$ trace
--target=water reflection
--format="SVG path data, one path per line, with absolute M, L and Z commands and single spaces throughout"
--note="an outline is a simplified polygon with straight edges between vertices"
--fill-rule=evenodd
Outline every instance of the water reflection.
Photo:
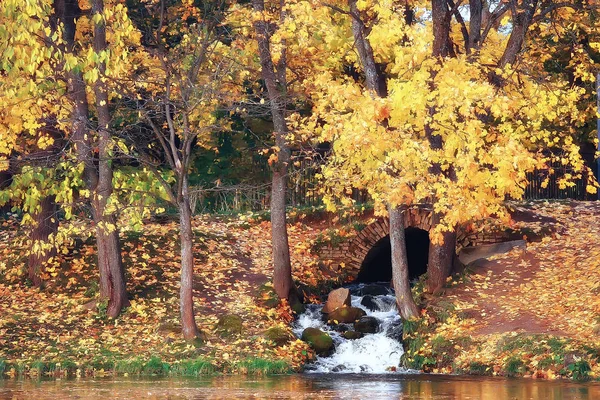
M 564 381 L 549 382 L 519 379 L 455 377 L 428 375 L 329 375 L 308 374 L 265 378 L 221 377 L 189 379 L 97 379 L 32 381 L 0 380 L 0 399 L 33 399 L 37 400 L 54 399 L 213 399 L 361 399 L 374 400 L 378 399 L 487 400 L 517 399 L 522 400 L 585 400 L 600 399 L 600 385 L 595 383 L 580 384 Z

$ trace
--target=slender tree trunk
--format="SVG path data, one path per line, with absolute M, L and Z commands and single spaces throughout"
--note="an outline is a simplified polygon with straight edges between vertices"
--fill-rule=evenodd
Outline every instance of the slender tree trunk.
M 193 234 L 191 222 L 192 216 L 189 199 L 189 193 L 187 177 L 183 175 L 182 195 L 178 205 L 179 209 L 180 225 L 181 257 L 180 307 L 180 312 L 183 336 L 188 341 L 196 339 L 199 335 L 199 331 L 195 321 L 193 301 L 193 282 L 194 266 L 193 243 Z
M 401 209 L 396 207 L 390 207 L 389 211 L 390 225 L 390 234 L 392 265 L 392 284 L 394 288 L 398 310 L 403 318 L 410 318 L 418 315 L 418 308 L 415 303 L 410 288 L 407 253 L 406 248 L 403 219 Z M 360 18 L 360 13 L 355 0 L 349 0 L 348 4 L 352 15 L 352 29 L 355 47 L 365 74 L 365 85 L 377 96 L 383 98 L 387 96 L 387 79 L 378 71 L 375 61 L 372 48 L 366 34 L 364 22 Z M 405 18 L 408 24 L 412 22 L 413 14 L 407 7 Z
M 30 254 L 28 260 L 28 277 L 36 288 L 42 286 L 42 281 L 39 274 L 42 268 L 47 264 L 50 259 L 56 255 L 56 247 L 51 243 L 49 243 L 50 236 L 55 233 L 58 227 L 58 219 L 56 216 L 56 205 L 54 196 L 47 196 L 40 200 L 40 211 L 33 216 L 35 223 L 30 234 L 30 238 L 32 246 L 38 247 L 39 250 L 30 249 Z M 42 249 L 43 245 L 52 245 L 47 249 Z
M 379 97 L 383 98 L 387 96 L 387 83 L 386 79 L 380 72 L 375 61 L 372 48 L 368 39 L 365 25 L 360 16 L 360 12 L 357 6 L 357 0 L 349 0 L 348 2 L 351 15 L 351 21 L 354 40 L 354 46 L 359 56 L 359 59 L 365 75 L 365 84 L 368 89 L 376 93 Z
M 427 288 L 430 292 L 432 287 L 439 291 L 438 284 L 441 289 L 450 273 L 454 254 L 455 240 L 455 232 L 449 232 L 444 235 L 444 243 L 438 244 L 430 243 L 428 261 L 428 279 Z M 443 58 L 448 57 L 455 57 L 455 54 L 450 36 L 451 26 L 451 15 L 448 7 L 447 0 L 432 0 L 432 11 L 433 39 L 432 56 L 439 58 L 439 62 L 443 64 Z M 443 139 L 429 123 L 425 127 L 425 133 L 431 148 L 437 150 L 443 149 Z M 437 162 L 430 167 L 429 173 L 433 175 L 443 175 L 448 176 L 452 179 L 453 170 L 451 166 L 445 173 Z M 442 218 L 441 214 L 432 211 L 432 226 L 439 224 Z M 432 91 L 436 90 L 434 81 L 437 72 L 433 71 L 429 84 Z M 429 114 L 433 122 L 437 109 L 433 106 L 429 108 Z M 452 247 L 451 255 L 448 260 L 447 254 Z M 437 200 L 435 197 L 430 200 L 435 204 Z
M 267 88 L 274 127 L 275 144 L 279 149 L 277 161 L 272 164 L 273 177 L 272 182 L 271 208 L 272 241 L 274 270 L 273 281 L 275 290 L 280 299 L 289 299 L 291 293 L 295 291 L 292 278 L 286 219 L 286 207 L 287 173 L 290 160 L 290 151 L 286 140 L 287 128 L 285 117 L 285 108 L 286 82 L 279 81 L 285 74 L 286 65 L 279 65 L 278 75 L 274 68 L 269 41 L 269 33 L 267 23 L 260 19 L 253 23 L 256 31 L 261 68 L 261 72 Z M 254 11 L 264 12 L 264 0 L 252 0 Z
M 470 17 L 469 24 L 469 40 L 468 47 L 472 50 L 476 50 L 480 48 L 483 10 L 483 5 L 482 0 L 469 0 Z
M 395 292 L 397 307 L 402 318 L 407 319 L 413 317 L 418 317 L 419 311 L 412 295 L 410 287 L 405 236 L 404 220 L 401 208 L 397 207 L 389 207 L 390 239 L 392 258 L 392 284 Z
M 107 315 L 114 318 L 119 315 L 122 309 L 128 304 L 116 217 L 111 213 L 106 212 L 107 202 L 112 193 L 112 181 L 113 175 L 111 155 L 112 151 L 112 141 L 109 129 L 110 121 L 110 113 L 108 107 L 108 95 L 104 78 L 106 67 L 105 63 L 101 63 L 97 66 L 101 75 L 94 84 L 94 88 L 98 118 L 99 144 L 98 183 L 96 190 L 96 227 L 98 240 L 105 242 L 99 245 L 98 262 L 101 272 L 108 276 L 101 277 L 101 297 L 108 299 Z M 98 54 L 107 49 L 105 22 L 101 21 L 94 25 L 94 51 Z M 104 0 L 92 0 L 92 14 L 102 14 L 104 7 Z

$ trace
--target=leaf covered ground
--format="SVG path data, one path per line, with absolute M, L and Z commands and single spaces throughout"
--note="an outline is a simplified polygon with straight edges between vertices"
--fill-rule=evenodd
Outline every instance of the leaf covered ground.
M 95 302 L 98 290 L 93 239 L 77 242 L 60 254 L 55 265 L 41 272 L 47 284 L 43 291 L 26 286 L 24 233 L 13 216 L 0 222 L 0 370 L 9 375 L 74 374 L 99 376 L 109 373 L 171 373 L 192 374 L 219 371 L 234 373 L 281 372 L 298 369 L 313 354 L 306 344 L 292 337 L 289 325 L 293 314 L 288 305 L 277 303 L 271 288 L 270 223 L 255 218 L 195 217 L 194 222 L 196 267 L 194 280 L 196 317 L 205 339 L 190 344 L 181 339 L 178 310 L 179 253 L 177 224 L 170 219 L 146 223 L 143 232 L 122 232 L 123 252 L 131 304 L 115 321 L 106 317 L 104 304 Z M 420 284 L 414 289 L 423 307 L 421 319 L 405 322 L 406 366 L 432 372 L 553 378 L 562 376 L 583 379 L 600 377 L 600 248 L 597 244 L 600 233 L 600 205 L 588 202 L 537 202 L 518 205 L 529 217 L 513 225 L 533 234 L 544 232 L 524 250 L 518 249 L 469 266 L 464 273 L 450 280 L 442 296 L 420 295 Z M 298 218 L 289 228 L 294 277 L 307 291 L 309 301 L 316 301 L 344 277 L 320 265 L 313 250 L 327 244 L 344 241 L 371 219 L 347 224 L 320 218 Z M 218 320 L 231 315 L 241 318 L 241 327 L 223 331 Z M 266 332 L 273 327 L 279 336 L 288 336 L 290 341 L 277 347 Z
M 410 350 L 406 356 L 407 362 L 414 367 L 437 372 L 461 372 L 490 375 L 528 376 L 540 378 L 571 377 L 578 379 L 600 378 L 600 245 L 600 204 L 593 202 L 534 202 L 517 207 L 532 217 L 522 221 L 515 221 L 516 228 L 525 228 L 532 232 L 552 231 L 538 241 L 528 243 L 526 250 L 518 249 L 473 263 L 463 275 L 450 281 L 443 295 L 439 297 L 424 296 L 423 318 L 407 324 Z
M 49 374 L 68 370 L 77 374 L 101 375 L 109 371 L 126 373 L 208 369 L 227 372 L 242 372 L 263 371 L 280 372 L 299 368 L 312 354 L 307 345 L 293 337 L 289 325 L 292 315 L 288 304 L 278 304 L 271 287 L 270 224 L 266 222 L 214 217 L 198 217 L 194 219 L 195 243 L 195 265 L 194 287 L 196 319 L 205 339 L 191 344 L 182 340 L 178 312 L 179 262 L 178 225 L 172 220 L 148 223 L 142 232 L 122 232 L 123 258 L 126 268 L 130 306 L 115 321 L 106 317 L 104 304 L 96 302 L 98 289 L 94 242 L 93 238 L 75 244 L 61 254 L 54 265 L 41 272 L 47 284 L 43 290 L 28 287 L 26 282 L 24 236 L 16 219 L 12 217 L 0 222 L 0 360 L 1 368 L 8 374 Z M 297 221 L 289 227 L 294 277 L 308 287 L 336 278 L 315 267 L 317 260 L 308 249 L 321 230 Z M 288 343 L 277 346 L 264 333 L 273 327 L 281 329 L 275 332 L 291 339 Z M 241 317 L 241 327 L 223 328 L 218 321 L 225 316 Z

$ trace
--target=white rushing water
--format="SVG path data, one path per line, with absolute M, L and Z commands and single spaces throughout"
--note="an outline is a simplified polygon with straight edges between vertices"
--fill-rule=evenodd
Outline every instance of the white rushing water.
M 398 333 L 402 323 L 396 308 L 394 295 L 390 293 L 386 295 L 372 296 L 372 300 L 378 305 L 379 311 L 372 311 L 360 303 L 364 296 L 358 295 L 352 295 L 352 306 L 361 308 L 370 316 L 377 318 L 380 324 L 378 333 L 366 334 L 361 339 L 349 340 L 343 337 L 341 333 L 323 321 L 322 305 L 308 305 L 306 312 L 300 315 L 293 328 L 295 334 L 300 338 L 304 329 L 310 327 L 317 328 L 329 334 L 332 338 L 336 349 L 331 356 L 325 357 L 318 356 L 314 363 L 307 367 L 307 371 L 323 373 L 333 372 L 346 373 L 371 373 L 375 374 L 388 373 L 393 371 L 406 372 L 408 371 L 400 366 L 400 359 L 404 351 Z M 352 293 L 359 293 L 364 285 L 350 288 Z M 351 331 L 352 324 L 345 324 Z

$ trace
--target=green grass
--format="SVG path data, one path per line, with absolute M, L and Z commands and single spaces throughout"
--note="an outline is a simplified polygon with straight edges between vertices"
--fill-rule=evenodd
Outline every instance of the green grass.
M 216 372 L 216 368 L 209 360 L 199 357 L 199 358 L 178 362 L 171 364 L 171 371 L 170 369 L 172 375 L 187 376 L 191 376 L 208 375 L 212 374 Z
M 235 365 L 237 368 L 244 371 L 250 375 L 263 375 L 286 374 L 292 372 L 292 368 L 288 364 L 281 360 L 273 361 L 263 359 L 259 358 L 249 358 L 249 359 L 241 361 Z
M 6 369 L 7 365 L 6 360 L 2 358 L 0 358 L 0 379 L 1 379 Z
M 117 374 L 139 375 L 142 374 L 145 362 L 139 357 L 129 359 L 117 361 L 114 365 L 114 369 Z
M 513 377 L 520 376 L 524 374 L 526 370 L 525 364 L 523 360 L 515 356 L 511 356 L 507 361 L 504 368 L 506 376 Z

